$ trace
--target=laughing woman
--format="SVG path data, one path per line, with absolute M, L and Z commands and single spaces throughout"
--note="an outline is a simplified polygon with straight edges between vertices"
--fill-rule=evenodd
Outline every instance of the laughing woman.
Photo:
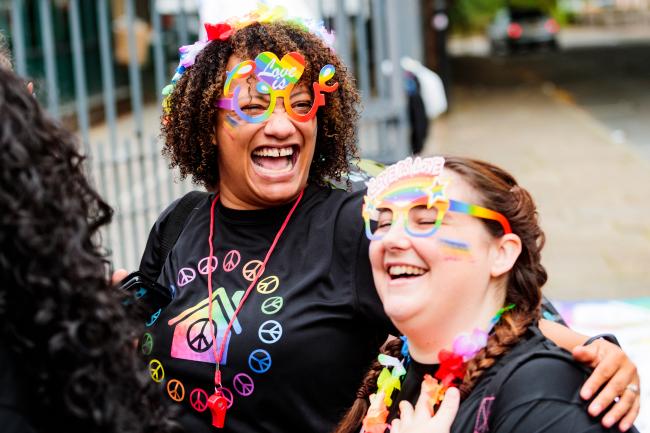
M 611 431 L 586 412 L 588 403 L 579 396 L 580 388 L 590 372 L 544 336 L 539 330 L 541 291 L 548 275 L 539 260 L 544 238 L 531 196 L 506 172 L 487 163 L 455 157 L 445 159 L 439 157 L 403 161 L 391 167 L 370 183 L 363 211 L 367 235 L 371 239 L 370 256 L 375 284 L 386 313 L 405 337 L 392 342 L 367 377 L 356 404 L 337 432 L 358 432 L 361 424 L 366 432 L 383 432 L 392 420 L 392 433 L 433 432 L 450 431 L 430 412 L 440 404 L 447 389 L 458 386 L 462 399 L 451 432 L 598 432 Z M 638 391 L 638 382 L 629 384 L 625 392 L 630 399 Z M 370 409 L 364 411 L 368 390 L 372 392 Z M 627 421 L 620 426 L 623 431 L 629 428 Z

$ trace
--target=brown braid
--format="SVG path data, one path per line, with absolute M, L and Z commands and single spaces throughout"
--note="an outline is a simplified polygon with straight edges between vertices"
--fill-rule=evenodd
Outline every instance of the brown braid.
M 357 393 L 356 398 L 352 406 L 338 425 L 334 433 L 354 433 L 358 432 L 362 421 L 369 407 L 369 396 L 377 391 L 377 380 L 381 372 L 383 367 L 376 358 L 371 364 L 369 371 L 367 372 Z M 380 350 L 380 353 L 397 358 L 401 358 L 402 340 L 398 338 L 390 339 Z
M 459 388 L 463 399 L 468 396 L 478 380 L 484 372 L 494 365 L 495 362 L 517 344 L 526 331 L 529 325 L 535 320 L 535 316 L 523 314 L 518 312 L 510 314 L 506 313 L 494 327 L 494 331 L 488 339 L 486 347 L 481 350 L 473 359 L 468 362 L 466 373 L 463 381 Z

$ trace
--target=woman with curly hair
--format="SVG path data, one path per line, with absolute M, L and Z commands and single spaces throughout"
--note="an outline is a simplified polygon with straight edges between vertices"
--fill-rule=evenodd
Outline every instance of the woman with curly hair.
M 184 198 L 172 203 L 153 226 L 139 269 L 176 293 L 170 306 L 152 315 L 143 336 L 152 378 L 181 409 L 181 423 L 191 432 L 210 432 L 216 427 L 235 432 L 284 431 L 327 432 L 333 428 L 351 402 L 352 395 L 380 344 L 395 331 L 385 314 L 373 286 L 368 257 L 368 243 L 359 214 L 364 195 L 331 188 L 347 172 L 350 159 L 356 157 L 355 134 L 359 96 L 350 73 L 328 44 L 329 34 L 321 27 L 307 21 L 280 19 L 271 10 L 207 27 L 209 39 L 181 48 L 181 63 L 165 94 L 163 123 L 164 153 L 181 173 L 212 192 L 193 205 L 186 219 L 180 218 L 179 208 L 188 205 Z M 165 228 L 182 224 L 184 228 L 170 250 Z M 612 367 L 611 356 L 603 363 Z
M 539 330 L 541 289 L 547 280 L 547 273 L 540 261 L 544 238 L 532 197 L 510 174 L 488 163 L 460 157 L 436 157 L 413 161 L 409 159 L 389 168 L 370 183 L 363 211 L 370 248 L 370 258 L 375 285 L 388 316 L 405 337 L 389 343 L 365 378 L 354 405 L 336 433 L 383 432 L 392 421 L 391 433 L 437 432 L 594 432 L 617 431 L 611 424 L 607 428 L 587 413 L 588 402 L 580 397 L 579 390 L 590 371 L 544 336 Z M 457 386 L 462 400 L 454 421 L 452 406 L 446 408 L 447 413 L 432 415 L 442 401 L 446 391 Z M 639 390 L 637 380 L 624 391 L 629 399 Z M 457 404 L 459 395 L 454 389 L 448 397 Z
M 45 115 L 23 81 L 6 68 L 0 67 L 0 424 L 4 433 L 22 432 L 131 432 L 172 431 L 159 397 L 147 379 L 147 372 L 133 348 L 135 333 L 141 326 L 126 314 L 120 294 L 107 281 L 107 263 L 98 240 L 98 230 L 110 221 L 112 210 L 89 184 L 83 169 L 84 158 L 79 154 L 75 137 Z
M 163 121 L 164 153 L 181 172 L 214 193 L 199 203 L 189 216 L 184 229 L 164 263 L 159 282 L 175 289 L 176 297 L 147 331 L 153 337 L 152 364 L 164 368 L 163 392 L 179 402 L 184 414 L 180 419 L 191 432 L 213 431 L 211 409 L 204 402 L 217 391 L 228 399 L 225 431 L 329 431 L 339 419 L 366 366 L 391 329 L 374 291 L 367 268 L 367 252 L 358 218 L 361 196 L 328 187 L 329 180 L 340 180 L 355 154 L 355 130 L 359 97 L 351 76 L 336 54 L 317 36 L 298 23 L 280 21 L 251 24 L 234 30 L 228 38 L 210 40 L 174 85 Z M 157 279 L 159 233 L 178 201 L 163 213 L 152 230 L 140 270 Z M 256 81 L 272 88 L 259 88 Z

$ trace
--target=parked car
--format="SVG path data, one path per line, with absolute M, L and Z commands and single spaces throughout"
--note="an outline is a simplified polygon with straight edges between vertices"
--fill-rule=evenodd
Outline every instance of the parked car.
M 539 9 L 523 9 L 510 7 L 498 11 L 488 28 L 488 35 L 492 52 L 514 52 L 521 48 L 535 48 L 544 46 L 553 49 L 557 49 L 557 35 L 559 31 L 559 25 L 551 16 Z

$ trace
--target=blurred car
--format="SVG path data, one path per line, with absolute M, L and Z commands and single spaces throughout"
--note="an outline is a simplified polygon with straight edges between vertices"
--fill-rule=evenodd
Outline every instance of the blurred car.
M 535 48 L 544 46 L 553 49 L 557 49 L 557 35 L 559 31 L 559 24 L 545 12 L 539 9 L 524 9 L 511 7 L 498 11 L 488 28 L 488 35 L 492 52 L 514 52 L 521 48 Z

